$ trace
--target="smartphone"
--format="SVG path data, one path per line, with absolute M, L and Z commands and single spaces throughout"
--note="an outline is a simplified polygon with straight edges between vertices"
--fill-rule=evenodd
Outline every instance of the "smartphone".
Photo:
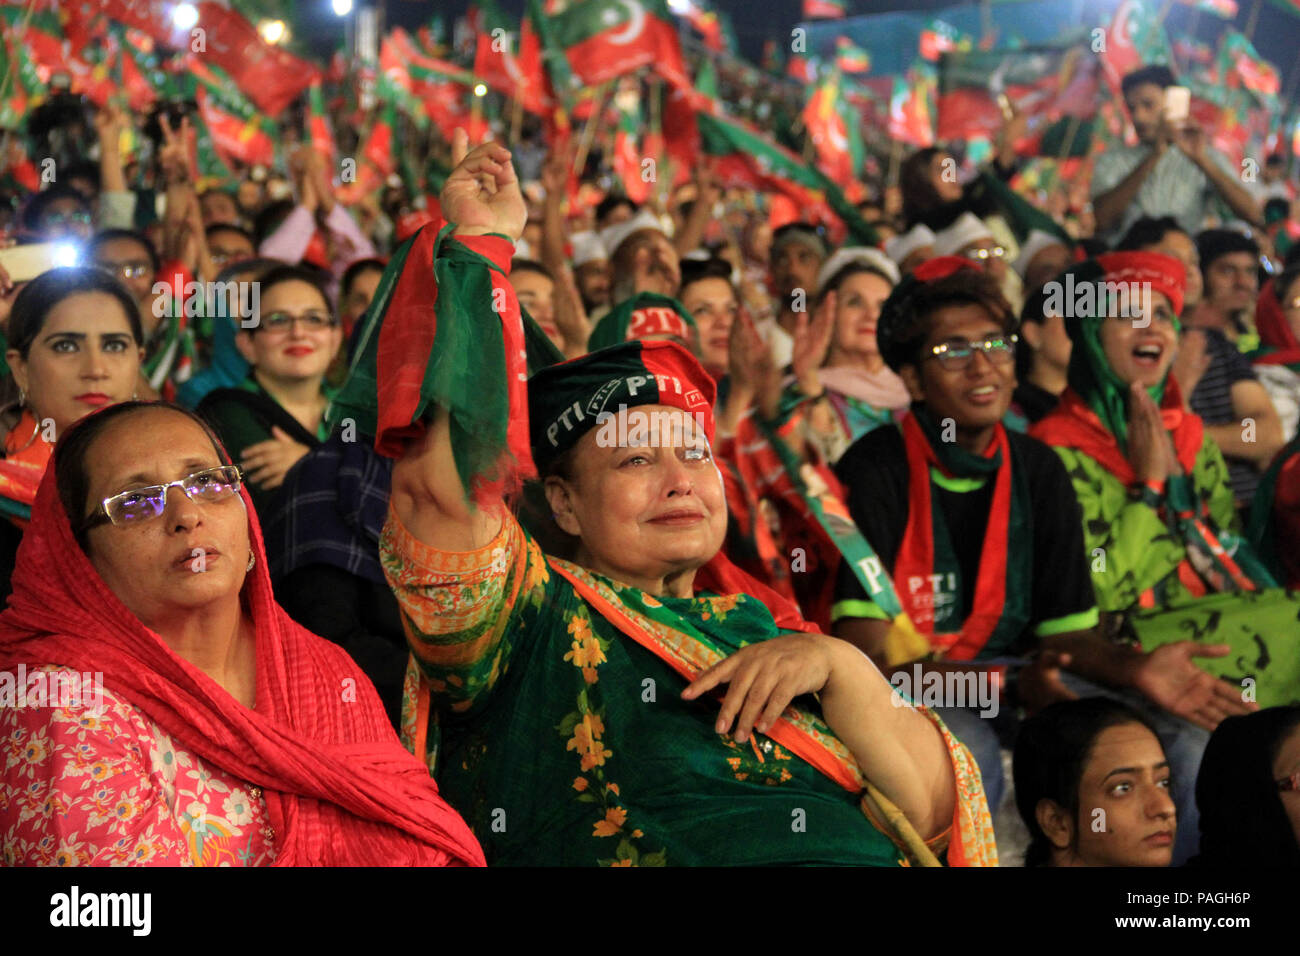
M 1176 127 L 1183 125 L 1188 121 L 1190 113 L 1190 91 L 1188 87 L 1175 85 L 1165 88 L 1164 109 L 1165 117 L 1169 124 Z
M 27 282 L 54 268 L 79 264 L 80 250 L 76 244 L 65 241 L 21 245 L 0 249 L 0 262 L 14 283 Z

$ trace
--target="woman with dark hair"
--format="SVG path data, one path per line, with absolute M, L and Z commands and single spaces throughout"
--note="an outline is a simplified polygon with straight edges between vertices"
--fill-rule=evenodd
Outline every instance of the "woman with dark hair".
M 143 352 L 143 333 L 136 305 L 129 291 L 110 275 L 94 268 L 61 268 L 48 271 L 27 284 L 15 298 L 8 324 L 8 349 L 5 356 L 18 397 L 0 413 L 0 431 L 3 435 L 3 458 L 0 462 L 0 511 L 9 520 L 0 522 L 0 599 L 8 594 L 15 552 L 57 437 L 77 420 L 100 407 L 133 398 L 138 383 Z
M 1206 747 L 1196 785 L 1196 796 L 1200 814 L 1200 854 L 1193 864 L 1255 868 L 1300 867 L 1300 706 L 1272 707 L 1250 715 L 1228 718 L 1219 725 Z
M 465 134 L 457 132 L 457 165 L 444 186 L 440 207 L 455 227 L 425 226 L 405 251 L 403 271 L 375 303 L 380 322 L 360 351 L 333 415 L 348 415 L 394 462 L 390 506 L 380 543 L 381 564 L 397 597 L 414 660 L 406 739 L 423 755 L 441 732 L 437 773 L 500 864 L 634 865 L 819 862 L 895 866 L 901 852 L 917 861 L 979 865 L 995 859 L 983 797 L 968 756 L 926 711 L 903 705 L 864 656 L 841 641 L 811 632 L 795 611 L 737 573 L 719 554 L 728 519 L 721 478 L 712 456 L 714 381 L 687 350 L 674 341 L 626 341 L 523 378 L 518 305 L 507 280 L 513 242 L 523 231 L 525 207 L 507 150 L 488 142 L 467 155 Z M 573 562 L 545 554 L 502 498 L 537 464 L 556 530 L 570 538 Z M 901 811 L 896 827 L 878 812 L 891 802 Z M 436 301 L 436 323 L 417 306 Z M 500 289 L 506 309 L 490 308 Z
M 1001 425 L 1014 388 L 1015 317 L 992 276 L 958 256 L 924 262 L 894 290 L 882 309 L 876 336 L 883 359 L 903 380 L 911 397 L 911 412 L 900 425 L 877 428 L 855 442 L 834 468 L 847 490 L 848 512 L 895 587 L 902 609 L 924 638 L 913 647 L 898 646 L 889 607 L 847 563 L 841 568 L 832 615 L 836 634 L 861 648 L 883 668 L 946 671 L 959 667 L 1001 687 L 999 669 L 1013 678 L 1048 641 L 1089 633 L 1099 621 L 1082 547 L 1078 508 L 1064 469 L 1048 447 Z M 1014 724 L 986 719 L 989 702 L 952 701 L 940 713 L 976 757 L 992 806 L 1003 792 L 1000 745 Z
M 166 404 L 127 402 L 91 416 L 63 436 L 36 498 L 31 529 L 20 552 L 9 608 L 0 617 L 0 686 L 24 686 L 25 705 L 0 707 L 0 735 L 12 742 L 0 779 L 0 858 L 9 864 L 298 865 L 433 865 L 482 862 L 481 849 L 418 762 L 402 749 L 367 678 L 342 650 L 295 625 L 274 602 L 257 520 L 239 474 L 209 429 L 192 413 Z
M 1176 812 L 1171 796 L 1171 769 L 1155 730 L 1142 714 L 1123 703 L 1102 696 L 1054 703 L 1021 724 L 1014 751 L 1013 774 L 1017 807 L 1030 835 L 1024 866 L 1168 866 L 1171 862 L 1176 829 Z
M 288 471 L 298 460 L 330 434 L 324 416 L 333 393 L 325 378 L 342 341 L 342 329 L 317 274 L 298 266 L 280 266 L 260 276 L 260 308 L 253 326 L 237 330 L 236 345 L 251 369 L 247 378 L 235 388 L 217 389 L 206 396 L 196 410 L 211 423 L 236 460 L 246 469 L 250 492 L 260 513 L 267 514 Z

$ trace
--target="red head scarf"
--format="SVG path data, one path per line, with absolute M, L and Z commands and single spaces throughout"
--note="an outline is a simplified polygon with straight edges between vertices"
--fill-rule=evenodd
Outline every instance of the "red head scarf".
M 240 492 L 248 513 L 250 542 L 258 561 L 243 583 L 242 601 L 255 627 L 257 646 L 256 709 L 247 709 L 198 668 L 181 658 L 135 617 L 107 587 L 77 543 L 57 493 L 54 466 L 50 466 L 38 490 L 29 527 L 19 548 L 9 606 L 0 617 L 0 669 L 49 665 L 103 673 L 105 686 L 143 713 L 187 751 L 233 775 L 263 789 L 277 844 L 276 865 L 402 865 L 485 864 L 481 849 L 466 824 L 441 797 L 425 766 L 401 747 L 370 681 L 341 648 L 301 628 L 274 602 L 260 527 L 246 489 Z M 344 702 L 344 689 L 354 686 L 356 702 Z
M 1096 260 L 1105 272 L 1105 281 L 1113 283 L 1149 283 L 1154 291 L 1164 294 L 1169 300 L 1175 316 L 1182 312 L 1186 279 L 1186 267 L 1180 260 L 1162 253 L 1142 251 L 1104 253 L 1099 255 Z

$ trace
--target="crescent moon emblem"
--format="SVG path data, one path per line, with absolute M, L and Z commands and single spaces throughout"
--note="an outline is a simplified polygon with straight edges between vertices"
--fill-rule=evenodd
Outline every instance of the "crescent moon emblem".
M 609 37 L 609 42 L 616 45 L 625 45 L 631 43 L 643 32 L 646 18 L 644 8 L 635 0 L 621 0 L 623 6 L 628 10 L 630 17 L 626 28 L 622 31 Z

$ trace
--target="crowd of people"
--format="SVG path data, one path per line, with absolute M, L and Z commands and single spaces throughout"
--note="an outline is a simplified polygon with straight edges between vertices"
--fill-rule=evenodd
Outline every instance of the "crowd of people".
M 149 209 L 117 150 L 130 115 L 110 105 L 98 114 L 96 161 L 21 199 L 10 233 L 18 244 L 75 244 L 81 259 L 18 278 L 0 264 L 0 317 L 5 343 L 0 542 L 0 861 L 6 864 L 353 865 L 739 865 L 772 864 L 1119 866 L 1300 864 L 1300 593 L 1300 390 L 1300 200 L 1285 155 L 1268 158 L 1260 183 L 1243 183 L 1196 129 L 1161 113 L 1170 70 L 1148 65 L 1123 80 L 1136 145 L 1099 156 L 1081 216 L 1015 230 L 1012 154 L 958 183 L 945 148 L 916 150 L 856 208 L 880 244 L 834 246 L 824 226 L 771 219 L 763 194 L 722 186 L 706 164 L 661 203 L 610 193 L 581 208 L 566 199 L 572 149 L 527 158 L 456 132 L 451 171 L 433 208 L 348 209 L 321 152 L 301 145 L 277 184 L 260 175 L 199 191 L 187 157 L 188 122 L 162 122 Z

